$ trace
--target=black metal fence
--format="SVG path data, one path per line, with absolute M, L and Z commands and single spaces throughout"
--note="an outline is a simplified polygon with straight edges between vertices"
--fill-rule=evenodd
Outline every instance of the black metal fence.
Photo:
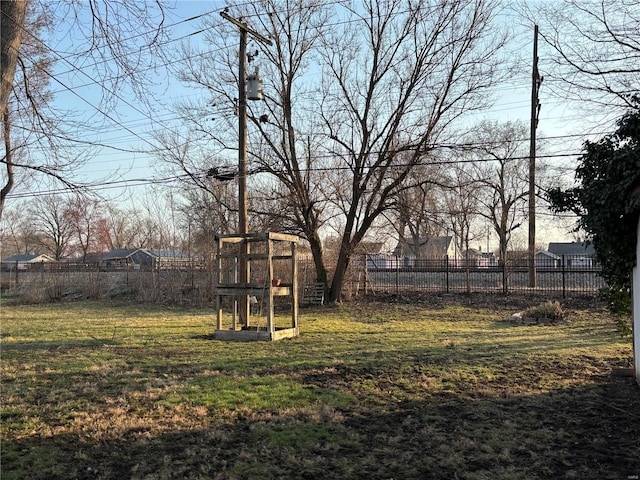
M 554 298 L 563 298 L 580 296 L 595 297 L 600 289 L 606 286 L 600 267 L 593 258 L 581 256 L 563 256 L 536 263 L 535 287 L 530 286 L 529 265 L 527 259 L 515 259 L 506 263 L 474 261 L 470 262 L 446 257 L 413 259 L 386 255 L 363 255 L 353 258 L 343 289 L 344 297 L 351 298 L 370 293 L 408 293 L 413 292 L 436 293 L 535 293 Z M 4 269 L 1 273 L 1 286 L 4 295 L 21 295 L 35 301 L 79 297 L 91 298 L 129 294 L 141 301 L 162 302 L 182 304 L 206 304 L 215 298 L 215 271 L 212 262 L 200 265 L 164 265 L 160 268 L 138 267 L 104 268 L 96 264 L 43 263 Z M 298 260 L 298 286 L 301 293 L 306 286 L 315 284 L 315 266 L 310 255 L 299 255 Z
M 127 295 L 144 302 L 161 302 L 175 304 L 201 304 L 211 302 L 214 297 L 213 286 L 214 274 L 212 265 L 201 266 L 165 265 L 161 268 L 152 268 L 148 266 L 122 266 L 105 268 L 97 264 L 80 263 L 51 262 L 22 265 L 18 268 L 3 268 L 0 274 L 0 285 L 4 296 L 21 296 L 26 300 L 35 302 L 79 298 L 91 298 L 112 297 Z
M 355 268 L 360 270 L 358 290 L 398 293 L 410 291 L 418 291 L 440 293 L 490 293 L 535 292 L 565 298 L 569 296 L 595 296 L 606 284 L 601 274 L 601 266 L 591 257 L 566 255 L 542 260 L 536 259 L 535 276 L 535 287 L 531 284 L 529 260 L 525 258 L 512 260 L 505 263 L 476 260 L 467 262 L 463 259 L 452 259 L 448 257 L 415 259 L 384 255 L 365 255 L 354 262 Z

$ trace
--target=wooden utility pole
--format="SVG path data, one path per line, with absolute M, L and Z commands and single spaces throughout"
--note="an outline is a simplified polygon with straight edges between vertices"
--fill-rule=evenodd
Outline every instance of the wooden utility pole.
M 239 76 L 238 81 L 239 93 L 238 98 L 239 136 L 239 145 L 238 162 L 239 170 L 238 174 L 239 188 L 239 233 L 244 234 L 248 233 L 247 187 L 246 186 L 247 173 L 246 164 L 246 148 L 247 136 L 246 132 L 247 120 L 246 116 L 247 102 L 246 79 L 246 57 L 247 33 L 258 40 L 268 45 L 272 45 L 271 41 L 257 32 L 251 29 L 244 23 L 232 17 L 224 11 L 220 13 L 222 17 L 239 27 L 240 31 L 239 66 Z
M 529 225 L 529 241 L 528 245 L 529 267 L 529 288 L 536 288 L 536 234 L 535 184 L 536 162 L 536 131 L 539 118 L 540 105 L 538 94 L 543 78 L 539 75 L 537 46 L 538 40 L 538 25 L 534 26 L 533 56 L 531 106 L 530 144 L 529 165 L 529 203 L 528 207 Z
M 268 45 L 272 45 L 271 41 L 257 32 L 251 29 L 244 23 L 232 17 L 224 11 L 220 13 L 222 17 L 239 27 L 240 33 L 238 95 L 239 138 L 238 147 L 238 195 L 239 201 L 238 228 L 241 236 L 246 236 L 248 232 L 248 207 L 246 153 L 247 133 L 247 118 L 246 114 L 247 104 L 246 75 L 246 60 L 247 34 Z M 239 266 L 239 282 L 244 285 L 248 284 L 250 277 L 248 258 L 249 252 L 248 243 L 242 242 L 241 247 Z M 247 325 L 250 311 L 249 295 L 242 295 L 239 304 L 239 314 L 241 324 Z

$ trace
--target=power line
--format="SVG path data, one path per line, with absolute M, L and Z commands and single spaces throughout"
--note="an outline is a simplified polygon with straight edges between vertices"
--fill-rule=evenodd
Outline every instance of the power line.
M 62 82 L 52 77 L 55 80 L 63 86 L 65 90 L 69 91 L 77 96 L 90 106 L 120 127 L 136 138 L 155 148 L 155 145 L 151 142 L 145 139 L 138 133 L 127 127 L 127 122 L 122 122 L 113 118 L 91 103 L 86 100 L 76 92 L 73 92 L 70 87 L 69 87 Z M 133 106 L 114 92 L 110 92 L 126 103 L 144 116 L 148 120 L 154 123 L 158 123 L 158 119 L 150 116 Z M 113 148 L 113 150 L 134 153 L 149 153 L 143 150 L 132 150 L 118 149 L 117 147 L 113 147 L 109 145 L 99 145 L 108 148 Z M 184 20 L 175 24 L 174 25 L 199 18 L 217 11 L 218 10 L 213 10 L 213 11 Z M 552 139 L 579 137 L 579 135 L 569 135 L 565 136 L 546 137 Z M 89 76 L 87 74 L 77 67 L 73 66 L 73 69 L 68 71 L 69 72 L 75 71 L 80 72 L 85 76 Z M 357 21 L 352 19 L 344 22 L 338 22 L 334 24 L 336 25 L 353 22 Z M 111 140 L 111 144 L 119 141 L 125 142 L 125 137 L 122 137 L 118 140 Z M 252 14 L 247 17 L 258 17 L 258 14 Z M 164 45 L 173 42 L 174 40 L 162 43 Z M 334 4 L 338 4 L 341 2 L 330 2 Z M 202 32 L 204 30 L 200 30 L 194 33 Z M 196 55 L 188 58 L 194 58 L 198 56 Z M 167 119 L 165 121 L 169 121 L 172 119 Z M 244 4 L 249 6 L 249 3 Z M 328 25 L 334 25 L 333 23 Z M 135 38 L 134 36 L 129 38 Z M 49 49 L 54 53 L 53 50 Z M 183 61 L 183 59 L 178 61 Z M 124 39 L 123 42 L 127 39 Z M 190 34 L 186 36 L 192 35 Z
M 156 179 L 127 179 L 104 182 L 87 186 L 86 188 L 90 188 L 95 191 L 126 187 L 135 187 L 162 184 L 168 184 L 189 179 L 193 177 L 200 178 L 206 178 L 207 172 L 203 170 L 203 172 L 194 174 L 184 174 Z M 495 162 L 496 158 L 478 158 L 480 159 L 456 160 L 445 160 L 421 162 L 414 165 L 418 166 L 441 166 L 476 163 L 484 163 Z M 7 198 L 23 198 L 64 193 L 68 193 L 70 188 L 61 188 L 38 192 L 11 193 Z M 299 169 L 300 172 L 318 172 L 347 171 L 351 170 L 351 166 L 335 166 L 304 168 Z M 561 154 L 539 155 L 538 158 L 563 158 L 578 155 L 574 153 L 565 153 Z M 261 169 L 256 169 L 248 174 L 266 173 L 271 174 L 285 173 L 285 170 L 272 169 L 268 171 Z M 387 167 L 390 169 L 407 167 L 410 164 L 404 163 L 400 163 Z M 508 160 L 525 160 L 529 158 L 527 155 L 520 157 L 512 157 Z M 319 156 L 319 158 L 337 158 L 333 155 Z

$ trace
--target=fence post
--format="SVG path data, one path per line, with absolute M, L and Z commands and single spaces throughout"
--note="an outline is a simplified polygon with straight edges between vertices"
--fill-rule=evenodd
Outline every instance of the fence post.
M 508 295 L 509 291 L 508 283 L 507 268 L 507 263 L 506 258 L 504 258 L 500 260 L 500 264 L 502 269 L 501 276 L 502 274 L 503 293 Z
M 399 294 L 399 263 L 400 265 L 399 258 L 401 257 L 396 256 L 396 267 L 395 272 L 396 294 Z
M 368 272 L 369 258 L 368 254 L 365 254 L 364 269 L 364 292 L 366 296 L 368 293 L 368 289 L 369 277 Z
M 562 294 L 563 298 L 566 298 L 566 268 L 565 255 L 562 255 Z
M 447 294 L 450 293 L 449 274 L 449 256 L 447 255 L 445 255 L 445 262 L 446 282 L 446 292 Z

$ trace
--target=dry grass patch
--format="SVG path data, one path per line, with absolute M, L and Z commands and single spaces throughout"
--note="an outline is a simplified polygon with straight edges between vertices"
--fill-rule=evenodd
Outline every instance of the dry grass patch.
M 630 365 L 632 344 L 618 335 L 614 320 L 601 308 L 566 308 L 567 324 L 530 327 L 501 322 L 511 309 L 468 305 L 355 304 L 301 311 L 301 337 L 274 343 L 225 343 L 208 339 L 213 330 L 213 314 L 205 310 L 185 310 L 102 302 L 2 308 L 2 479 L 84 479 L 215 478 L 219 479 L 308 478 L 431 478 L 490 479 L 626 478 L 640 473 L 639 419 L 640 391 L 631 379 L 610 376 L 611 367 Z

